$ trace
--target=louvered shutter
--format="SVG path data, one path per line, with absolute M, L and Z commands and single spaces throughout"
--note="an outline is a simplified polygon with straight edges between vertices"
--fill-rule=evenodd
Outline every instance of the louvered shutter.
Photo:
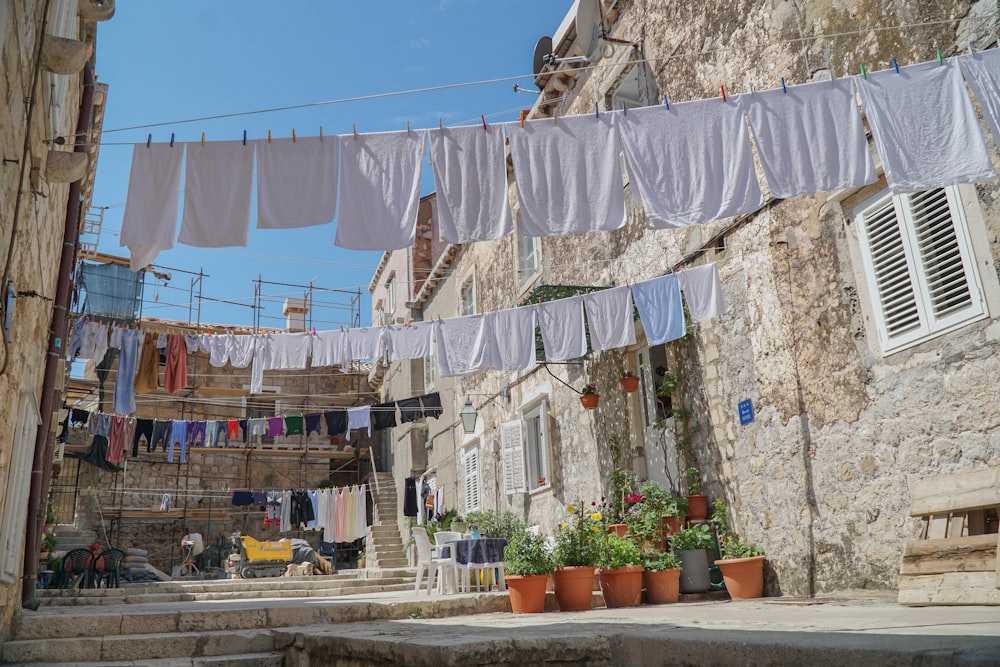
M 522 425 L 520 420 L 501 423 L 501 445 L 503 469 L 504 488 L 506 495 L 525 491 L 524 459 L 522 433 Z
M 465 476 L 465 509 L 466 513 L 472 512 L 480 510 L 480 486 L 478 456 L 478 448 L 474 448 L 465 453 L 463 460 Z

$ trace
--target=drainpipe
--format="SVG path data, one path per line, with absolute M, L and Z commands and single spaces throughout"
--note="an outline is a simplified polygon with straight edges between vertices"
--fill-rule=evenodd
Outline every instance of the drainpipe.
M 49 489 L 52 460 L 51 426 L 57 398 L 55 388 L 56 377 L 66 355 L 65 351 L 71 275 L 77 252 L 81 207 L 82 178 L 70 183 L 65 219 L 62 252 L 55 294 L 46 362 L 41 393 L 40 424 L 37 431 L 27 512 L 28 517 L 24 555 L 24 572 L 22 582 L 22 606 L 33 608 L 29 603 L 34 597 L 39 562 L 37 556 L 40 545 L 40 529 L 44 519 L 44 503 Z M 82 153 L 87 151 L 92 123 L 95 81 L 91 65 L 88 61 L 83 70 L 83 87 L 75 136 L 74 152 Z

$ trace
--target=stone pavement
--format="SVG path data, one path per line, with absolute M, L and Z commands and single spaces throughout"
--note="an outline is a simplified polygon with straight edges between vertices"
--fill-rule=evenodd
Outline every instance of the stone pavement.
M 440 596 L 395 591 L 334 597 L 272 598 L 107 605 L 98 607 L 54 606 L 23 612 L 13 642 L 5 643 L 3 655 L 8 664 L 114 665 L 118 666 L 269 665 L 289 667 L 395 665 L 419 666 L 454 665 L 804 665 L 977 665 L 1000 665 L 1000 607 L 900 607 L 891 593 L 842 593 L 814 599 L 775 598 L 746 601 L 699 602 L 570 613 L 554 612 L 537 615 L 514 615 L 500 610 L 509 609 L 505 593 Z

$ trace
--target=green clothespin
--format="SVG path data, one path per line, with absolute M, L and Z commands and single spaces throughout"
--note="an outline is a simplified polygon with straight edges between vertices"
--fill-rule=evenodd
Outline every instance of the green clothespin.
M 861 73 L 864 79 L 867 79 L 867 72 L 864 64 L 862 63 L 860 67 L 861 71 Z
M 944 65 L 943 60 L 940 48 L 939 47 L 936 51 L 937 59 L 939 63 L 939 64 Z

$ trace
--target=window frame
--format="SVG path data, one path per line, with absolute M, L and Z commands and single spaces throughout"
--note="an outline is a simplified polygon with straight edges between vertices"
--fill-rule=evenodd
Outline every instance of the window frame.
M 552 472 L 551 440 L 548 408 L 549 402 L 547 396 L 523 408 L 521 412 L 522 430 L 522 449 L 524 460 L 524 477 L 526 489 L 529 494 L 533 494 L 547 490 L 553 487 Z M 535 419 L 539 420 L 538 442 L 532 442 L 532 433 L 529 423 Z M 538 484 L 538 479 L 545 479 L 544 484 Z
M 459 312 L 460 316 L 477 315 L 478 309 L 475 271 L 469 273 L 463 281 L 458 291 L 459 307 Z M 470 295 L 470 299 L 465 298 L 467 293 Z
M 519 224 L 515 231 L 516 257 L 516 266 L 518 285 L 523 288 L 534 280 L 540 272 L 542 263 L 541 258 L 542 252 L 541 239 L 523 234 Z M 527 253 L 523 252 L 525 243 L 531 243 L 532 250 Z M 528 268 L 527 263 L 527 258 L 533 258 L 534 264 Z
M 873 329 L 883 356 L 890 356 L 989 317 L 984 281 L 977 264 L 975 247 L 967 209 L 958 186 L 948 186 L 914 193 L 894 194 L 887 190 L 883 190 L 863 200 L 854 207 L 853 212 L 860 263 L 859 278 L 864 281 Z M 969 294 L 969 303 L 960 310 L 937 317 L 928 286 L 929 274 L 922 252 L 913 204 L 914 197 L 943 190 L 954 236 L 955 247 Z M 888 230 L 898 236 L 898 240 L 890 239 L 885 248 L 892 242 L 902 256 L 891 269 L 905 269 L 911 291 L 910 296 L 899 290 L 883 296 L 876 271 L 876 263 L 868 221 L 890 212 L 896 221 L 894 229 L 885 224 L 878 231 Z M 912 302 L 916 326 L 898 333 L 891 333 L 886 304 L 899 296 Z M 888 254 L 885 250 L 876 248 L 882 257 Z M 885 274 L 889 266 L 885 263 L 880 273 Z
M 384 315 L 388 318 L 387 322 L 391 323 L 393 321 L 396 309 L 396 273 L 392 272 L 385 281 L 385 295 Z

